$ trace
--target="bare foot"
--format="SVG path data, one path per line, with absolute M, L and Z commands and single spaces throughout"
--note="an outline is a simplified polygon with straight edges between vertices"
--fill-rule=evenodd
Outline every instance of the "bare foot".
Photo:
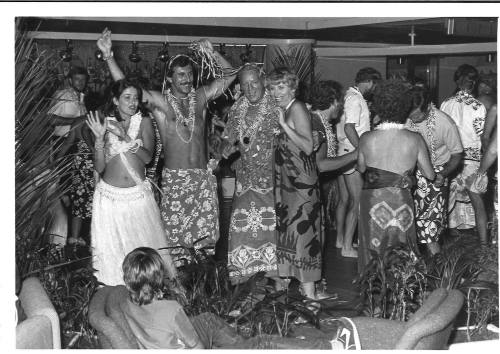
M 351 258 L 357 258 L 358 256 L 358 251 L 352 248 L 350 249 L 342 249 L 341 252 L 342 257 Z
M 336 243 L 336 248 L 340 249 L 343 248 L 343 240 L 341 239 L 339 240 L 337 240 Z

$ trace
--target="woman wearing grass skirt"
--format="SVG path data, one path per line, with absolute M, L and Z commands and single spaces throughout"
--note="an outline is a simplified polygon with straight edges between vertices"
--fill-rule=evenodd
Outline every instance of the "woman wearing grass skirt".
M 153 127 L 150 118 L 144 115 L 138 110 L 143 90 L 127 80 L 119 80 L 112 85 L 106 120 L 102 123 L 97 114 L 89 113 L 87 123 L 95 136 L 95 168 L 102 176 L 94 191 L 91 228 L 92 240 L 93 265 L 97 279 L 107 285 L 123 284 L 121 265 L 126 255 L 136 247 L 150 247 L 155 249 L 166 247 L 167 243 L 158 206 L 155 201 L 150 183 L 145 177 L 145 165 L 152 159 L 153 141 Z M 168 251 L 160 250 L 171 278 L 176 276 L 176 271 Z

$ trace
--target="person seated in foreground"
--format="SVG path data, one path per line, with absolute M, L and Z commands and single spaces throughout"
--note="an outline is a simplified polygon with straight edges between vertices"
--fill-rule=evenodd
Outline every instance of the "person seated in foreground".
M 263 349 L 267 348 L 284 349 L 342 349 L 344 342 L 334 333 L 327 333 L 311 328 L 313 334 L 311 338 L 297 338 L 263 334 L 250 338 L 245 338 L 239 335 L 236 330 L 215 314 L 208 312 L 189 318 L 177 301 L 164 299 L 164 295 L 165 266 L 161 256 L 154 249 L 146 247 L 139 247 L 129 253 L 125 258 L 122 266 L 124 277 L 125 286 L 121 285 L 115 286 L 116 291 L 113 296 L 121 297 L 126 288 L 127 296 L 124 303 L 119 306 L 129 327 L 135 338 L 140 349 Z
M 129 253 L 125 258 L 122 266 L 124 280 L 129 296 L 123 310 L 126 320 L 135 336 L 141 349 L 200 349 L 204 348 L 192 324 L 180 304 L 174 300 L 167 300 L 163 298 L 165 271 L 165 265 L 160 255 L 154 249 L 146 247 L 139 247 Z

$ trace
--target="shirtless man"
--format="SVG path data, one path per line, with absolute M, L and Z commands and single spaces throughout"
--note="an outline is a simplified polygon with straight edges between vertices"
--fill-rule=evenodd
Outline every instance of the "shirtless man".
M 178 266 L 182 258 L 189 259 L 189 252 L 186 247 L 213 247 L 219 236 L 217 191 L 215 177 L 212 173 L 212 166 L 208 166 L 206 112 L 208 102 L 220 96 L 236 77 L 230 76 L 215 80 L 208 85 L 194 89 L 192 60 L 187 55 L 177 55 L 170 60 L 167 70 L 167 79 L 171 86 L 164 95 L 160 92 L 143 90 L 143 101 L 152 113 L 159 129 L 164 152 L 164 168 L 162 174 L 162 191 L 161 212 L 170 246 L 181 246 L 171 251 Z M 113 57 L 111 35 L 111 30 L 105 29 L 97 42 L 114 80 L 125 77 Z M 231 66 L 218 52 L 214 51 L 212 45 L 206 38 L 198 42 L 206 51 L 211 52 L 224 70 L 231 70 Z

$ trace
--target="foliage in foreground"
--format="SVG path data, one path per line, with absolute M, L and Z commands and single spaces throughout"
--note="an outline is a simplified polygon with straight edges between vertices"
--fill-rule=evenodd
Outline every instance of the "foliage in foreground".
M 447 242 L 442 248 L 441 252 L 431 257 L 415 257 L 407 246 L 399 246 L 388 248 L 383 255 L 373 254 L 373 258 L 357 281 L 363 301 L 363 313 L 368 316 L 406 321 L 410 315 L 418 310 L 428 294 L 437 288 L 458 289 L 466 296 L 467 325 L 475 328 L 472 334 L 485 330 L 487 324 L 492 321 L 498 321 L 498 248 L 484 245 L 478 246 L 477 241 L 468 237 L 457 237 Z

